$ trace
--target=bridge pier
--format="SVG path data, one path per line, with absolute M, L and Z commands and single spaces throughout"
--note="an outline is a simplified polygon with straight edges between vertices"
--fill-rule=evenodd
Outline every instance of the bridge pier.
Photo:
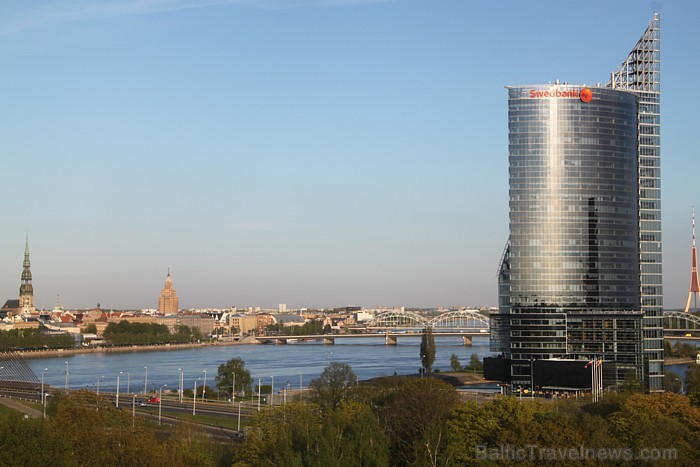
M 472 338 L 469 336 L 463 336 L 463 345 L 466 346 L 471 347 L 473 344 Z
M 395 335 L 393 336 L 388 333 L 385 336 L 385 341 L 386 345 L 397 345 L 397 338 Z
M 324 337 L 323 340 L 323 344 L 326 345 L 334 345 L 335 340 L 331 337 Z

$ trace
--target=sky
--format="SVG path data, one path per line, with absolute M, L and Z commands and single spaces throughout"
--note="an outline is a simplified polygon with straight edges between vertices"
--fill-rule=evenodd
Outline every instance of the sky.
M 37 307 L 63 307 L 154 308 L 169 268 L 183 308 L 246 306 L 276 307 L 397 306 L 496 306 L 496 272 L 508 235 L 507 96 L 503 86 L 549 82 L 604 83 L 632 49 L 656 10 L 662 15 L 662 182 L 665 306 L 669 308 L 684 306 L 690 281 L 691 207 L 700 204 L 698 189 L 697 113 L 692 82 L 700 73 L 695 49 L 700 42 L 700 2 L 693 0 L 647 1 L 313 0 L 5 0 L 0 3 L 0 173 L 2 178 L 0 246 L 0 301 L 18 297 L 25 239 L 28 232 Z

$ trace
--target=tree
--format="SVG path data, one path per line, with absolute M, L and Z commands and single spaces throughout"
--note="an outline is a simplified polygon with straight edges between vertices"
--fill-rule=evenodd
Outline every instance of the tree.
M 338 407 L 343 400 L 347 399 L 353 384 L 357 381 L 357 376 L 352 370 L 351 366 L 346 363 L 335 362 L 331 362 L 323 371 L 319 377 L 310 381 L 309 386 L 314 392 L 314 395 L 321 406 L 329 406 L 334 408 Z
M 697 406 L 700 406 L 700 366 L 694 365 L 690 365 L 685 373 L 685 390 L 692 403 Z
M 453 371 L 456 372 L 461 371 L 462 367 L 458 357 L 457 355 L 453 353 L 450 358 L 450 364 Z
M 473 353 L 470 358 L 470 363 L 468 369 L 474 371 L 482 371 L 483 369 L 483 364 L 479 359 L 478 355 L 474 353 Z
M 243 442 L 235 451 L 234 467 L 256 465 L 313 466 L 377 466 L 390 465 L 388 457 L 388 439 L 368 403 L 348 402 L 335 409 L 328 407 L 321 411 L 315 404 L 289 404 L 284 407 L 278 407 L 254 417 Z
M 422 365 L 425 370 L 430 374 L 435 358 L 435 353 L 436 351 L 434 338 L 431 327 L 426 327 L 423 334 L 420 347 L 420 356 Z
M 390 465 L 419 465 L 424 466 L 449 465 L 450 454 L 447 443 L 447 421 L 451 412 L 459 403 L 459 395 L 452 386 L 438 379 L 428 378 L 420 379 L 408 378 L 399 381 L 395 390 L 385 398 L 379 410 L 381 420 L 390 439 Z
M 664 390 L 677 393 L 681 393 L 682 389 L 682 382 L 680 376 L 676 373 L 672 371 L 666 371 L 664 379 Z
M 97 328 L 95 323 L 89 323 L 86 327 L 84 333 L 88 333 L 97 334 Z
M 220 393 L 229 393 L 234 384 L 234 378 L 235 380 L 235 391 L 243 390 L 244 392 L 249 393 L 251 388 L 252 379 L 249 371 L 245 369 L 245 362 L 240 358 L 236 357 L 227 361 L 226 363 L 219 365 L 216 380 L 216 385 Z
M 637 376 L 636 372 L 630 370 L 626 372 L 625 378 L 620 388 L 620 392 L 625 393 L 635 393 L 644 392 L 644 386 Z

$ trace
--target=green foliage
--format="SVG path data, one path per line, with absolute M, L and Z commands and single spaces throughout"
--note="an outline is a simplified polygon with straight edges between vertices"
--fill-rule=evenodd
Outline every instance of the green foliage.
M 698 347 L 692 344 L 681 342 L 676 342 L 672 344 L 670 341 L 666 340 L 664 342 L 664 353 L 665 357 L 669 357 L 688 358 L 688 357 L 695 358 L 698 353 Z
M 666 371 L 664 379 L 664 390 L 667 391 L 677 393 L 681 393 L 683 386 L 681 378 L 677 373 L 670 371 Z
M 266 326 L 265 329 L 269 334 L 281 334 L 294 336 L 307 335 L 319 335 L 324 333 L 323 322 L 320 320 L 312 320 L 301 325 L 289 326 L 285 326 L 279 323 Z
M 619 411 L 609 417 L 609 423 L 612 428 L 612 433 L 625 445 L 637 450 L 651 447 L 668 448 L 672 447 L 678 450 L 679 454 L 676 465 L 694 465 L 700 453 L 700 409 L 691 406 L 689 400 L 681 395 L 670 393 L 657 393 L 648 395 L 634 394 L 624 400 Z
M 385 395 L 379 410 L 382 425 L 390 437 L 390 465 L 443 465 L 450 457 L 450 450 L 447 444 L 447 421 L 450 413 L 459 404 L 459 397 L 454 388 L 441 380 L 430 378 L 421 379 L 397 379 L 395 388 Z
M 473 353 L 470 358 L 470 363 L 468 367 L 468 370 L 473 371 L 483 371 L 483 364 L 480 360 L 477 354 Z
M 357 377 L 348 363 L 331 362 L 323 371 L 319 377 L 310 381 L 309 386 L 313 392 L 315 400 L 322 406 L 328 406 L 335 408 L 339 406 L 341 402 L 349 397 L 352 387 L 357 382 Z
M 245 369 L 245 362 L 240 358 L 233 358 L 222 364 L 218 367 L 216 379 L 215 379 L 217 387 L 220 393 L 226 393 L 230 394 L 235 380 L 235 391 L 238 395 L 242 390 L 247 394 L 251 393 L 252 378 L 250 372 Z
M 583 439 L 565 417 L 558 416 L 555 405 L 536 402 L 523 403 L 513 396 L 482 404 L 471 401 L 461 406 L 453 412 L 448 422 L 448 439 L 454 461 L 457 465 L 481 465 L 476 458 L 477 446 L 486 446 L 494 448 L 501 446 L 515 446 L 522 447 L 530 445 L 545 447 L 564 447 L 581 445 Z
M 0 412 L 0 465 L 64 466 L 113 465 L 144 466 L 156 465 L 239 466 L 277 465 L 292 466 L 454 466 L 485 465 L 477 457 L 479 446 L 494 449 L 505 446 L 511 448 L 629 448 L 635 455 L 643 449 L 677 449 L 677 457 L 662 465 L 695 465 L 700 457 L 700 408 L 693 406 L 687 397 L 677 394 L 606 394 L 598 404 L 574 400 L 520 401 L 515 397 L 499 397 L 489 402 L 461 402 L 455 389 L 437 379 L 391 377 L 363 386 L 337 404 L 290 404 L 256 412 L 241 444 L 212 442 L 195 426 L 159 427 L 140 417 L 132 419 L 130 410 L 116 410 L 108 398 L 85 391 L 67 393 L 55 392 L 49 403 L 49 421 L 26 419 L 15 413 Z M 518 465 L 550 465 L 542 459 L 527 459 Z M 691 388 L 698 388 L 695 371 L 690 371 Z M 511 459 L 503 459 L 486 465 L 512 465 Z M 596 462 L 584 462 L 575 465 L 590 465 Z M 568 465 L 567 461 L 551 465 Z
M 7 466 L 64 466 L 75 465 L 68 442 L 58 433 L 49 432 L 42 420 L 34 419 L 25 419 L 20 413 L 14 412 L 0 414 L 0 460 L 0 465 Z
M 429 373 L 431 372 L 433 364 L 434 364 L 436 349 L 433 333 L 431 327 L 426 327 L 423 332 L 424 333 L 421 340 L 420 349 L 420 353 L 421 363 L 424 369 Z
M 12 329 L 7 331 L 0 331 L 0 350 L 7 350 L 11 349 L 16 350 L 27 349 L 25 350 L 42 349 L 75 348 L 75 340 L 70 335 L 64 334 L 49 334 L 37 329 Z
M 90 323 L 86 325 L 84 332 L 85 333 L 97 334 L 97 328 L 95 323 Z
M 625 378 L 620 388 L 620 392 L 625 393 L 640 393 L 645 391 L 645 387 L 638 377 L 634 371 L 628 371 L 625 376 Z
M 380 466 L 389 465 L 387 453 L 387 438 L 381 429 L 376 418 L 367 404 L 355 402 L 348 402 L 336 408 L 327 407 L 321 411 L 318 406 L 311 404 L 298 404 L 279 407 L 255 418 L 251 426 L 247 431 L 244 443 L 236 453 L 233 466 L 267 465 L 336 467 L 355 466 Z
M 176 334 L 171 334 L 167 326 L 163 324 L 153 323 L 142 323 L 138 322 L 132 323 L 127 320 L 122 320 L 118 323 L 109 323 L 103 334 L 105 338 L 115 345 L 135 345 L 191 342 L 201 338 L 201 333 L 198 328 L 193 328 L 183 325 L 178 325 Z
M 453 353 L 450 358 L 450 364 L 453 371 L 456 372 L 461 371 L 462 367 L 461 363 L 457 355 Z
M 186 424 L 174 428 L 158 427 L 142 417 L 132 418 L 130 409 L 121 411 L 115 408 L 108 398 L 88 391 L 78 391 L 69 393 L 57 393 L 51 398 L 48 422 L 21 419 L 17 425 L 25 430 L 29 427 L 39 427 L 36 432 L 25 431 L 11 444 L 16 453 L 4 446 L 0 453 L 0 465 L 49 465 L 72 466 L 112 465 L 135 466 L 180 465 L 214 466 L 221 461 L 230 465 L 231 453 L 217 444 L 212 443 L 206 435 Z M 4 422 L 0 413 L 0 443 L 2 443 L 3 430 L 13 423 Z M 6 451 L 14 456 L 8 463 L 1 457 Z
M 564 448 L 581 446 L 588 449 L 615 448 L 630 449 L 630 455 L 634 456 L 644 449 L 676 449 L 678 457 L 673 460 L 673 465 L 693 465 L 700 454 L 700 409 L 691 406 L 687 398 L 672 393 L 646 395 L 636 394 L 605 396 L 602 402 L 592 404 L 569 400 L 550 402 L 530 401 L 521 403 L 517 398 L 509 397 L 482 404 L 471 402 L 462 405 L 450 415 L 448 436 L 454 463 L 458 465 L 483 465 L 483 461 L 477 458 L 478 446 L 497 450 L 501 445 L 513 448 L 535 446 L 539 448 Z M 543 465 L 542 460 L 533 459 L 517 465 Z
M 696 365 L 690 365 L 687 370 L 685 374 L 685 389 L 686 393 L 690 399 L 693 404 L 700 407 L 700 366 Z

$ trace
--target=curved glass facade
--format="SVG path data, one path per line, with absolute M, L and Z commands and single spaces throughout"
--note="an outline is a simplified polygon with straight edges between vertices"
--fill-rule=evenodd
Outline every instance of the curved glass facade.
M 510 248 L 510 306 L 513 313 L 546 308 L 550 312 L 640 310 L 640 290 L 638 232 L 637 96 L 627 91 L 566 85 L 538 85 L 509 88 Z
M 605 385 L 619 384 L 631 374 L 643 381 L 650 391 L 662 391 L 664 374 L 660 178 L 660 25 L 658 12 L 605 88 L 556 84 L 508 87 L 509 133 L 510 235 L 499 265 L 499 313 L 491 315 L 491 348 L 510 360 L 510 383 L 525 387 L 533 384 L 533 360 L 559 358 L 586 359 L 603 358 L 603 378 Z

